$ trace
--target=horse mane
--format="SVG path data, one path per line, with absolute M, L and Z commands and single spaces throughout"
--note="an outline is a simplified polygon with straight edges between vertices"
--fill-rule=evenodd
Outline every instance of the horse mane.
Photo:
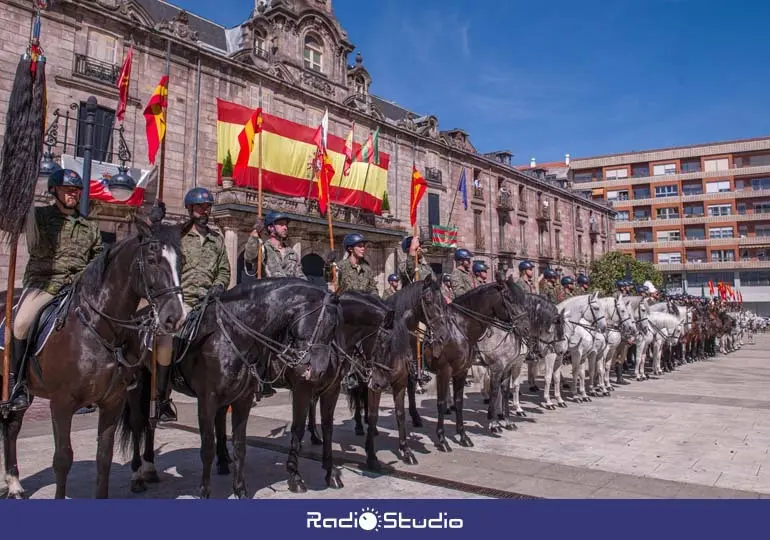
M 397 318 L 401 317 L 408 311 L 410 311 L 419 300 L 422 294 L 423 280 L 413 282 L 402 288 L 383 302 L 388 306 L 392 307 L 395 312 Z
M 530 328 L 547 328 L 552 325 L 556 325 L 557 337 L 560 341 L 564 336 L 564 320 L 556 306 L 544 296 L 536 294 L 524 294 L 522 290 L 523 298 L 523 306 L 529 315 Z M 517 288 L 521 289 L 518 285 L 514 284 Z

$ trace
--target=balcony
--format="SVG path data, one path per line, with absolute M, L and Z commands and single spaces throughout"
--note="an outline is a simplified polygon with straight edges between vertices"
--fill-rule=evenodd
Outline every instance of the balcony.
M 515 210 L 515 203 L 512 195 L 506 191 L 501 191 L 498 193 L 497 204 L 497 210 L 504 212 L 509 212 Z
M 527 216 L 528 214 L 527 206 L 526 201 L 522 200 L 519 200 L 517 206 L 517 212 L 523 216 Z
M 81 54 L 75 54 L 75 64 L 73 72 L 75 75 L 95 81 L 110 86 L 115 86 L 119 77 L 121 66 L 107 63 L 93 59 Z
M 549 207 L 544 205 L 539 205 L 537 215 L 536 217 L 537 221 L 543 223 L 551 221 L 551 212 Z
M 575 184 L 582 190 L 598 188 L 624 187 L 643 184 L 650 184 L 655 185 L 663 183 L 670 183 L 681 181 L 704 179 L 725 178 L 733 176 L 750 176 L 770 173 L 770 165 L 763 166 L 747 167 L 705 172 L 699 171 L 666 175 L 626 178 L 615 180 L 600 180 Z
M 473 199 L 482 200 L 484 199 L 484 191 L 483 187 L 481 187 L 473 186 L 472 191 L 472 195 Z
M 713 262 L 689 263 L 661 264 L 657 264 L 656 268 L 661 271 L 667 272 L 682 271 L 715 270 L 753 269 L 770 269 L 770 261 L 751 260 L 749 261 L 735 261 Z
M 442 183 L 442 171 L 436 168 L 426 167 L 425 172 L 425 177 L 426 181 L 434 184 L 441 185 Z
M 485 250 L 486 248 L 486 240 L 484 236 L 476 236 L 474 240 L 474 248 L 477 250 Z
M 514 255 L 518 253 L 520 249 L 519 250 L 519 245 L 517 241 L 513 239 L 505 239 L 502 243 L 499 248 L 499 253 L 507 255 Z
M 553 258 L 553 251 L 550 245 L 541 245 L 538 249 L 538 256 L 542 258 L 546 258 L 550 259 Z
M 766 246 L 770 246 L 770 236 L 752 236 L 748 237 L 742 237 L 738 239 L 738 244 L 741 246 L 759 246 L 757 245 Z
M 556 210 L 554 213 L 554 221 L 557 223 L 561 223 L 562 221 L 562 214 L 560 210 Z

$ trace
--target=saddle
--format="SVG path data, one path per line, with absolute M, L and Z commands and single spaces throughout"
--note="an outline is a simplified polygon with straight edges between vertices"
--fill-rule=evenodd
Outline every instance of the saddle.
M 27 348 L 20 371 L 25 371 L 28 358 L 35 357 L 41 353 L 51 335 L 61 329 L 69 311 L 73 291 L 72 287 L 65 287 L 50 301 L 41 309 L 29 330 Z M 0 323 L 0 351 L 5 349 L 5 329 L 7 322 L 4 316 Z M 13 317 L 18 313 L 19 301 L 13 306 Z M 39 366 L 36 362 L 35 367 L 42 377 Z

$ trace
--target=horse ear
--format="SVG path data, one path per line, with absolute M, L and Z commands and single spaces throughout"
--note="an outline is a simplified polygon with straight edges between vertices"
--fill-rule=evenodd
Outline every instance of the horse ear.
M 395 311 L 393 310 L 388 310 L 386 314 L 382 324 L 383 328 L 389 330 L 393 328 L 395 316 Z

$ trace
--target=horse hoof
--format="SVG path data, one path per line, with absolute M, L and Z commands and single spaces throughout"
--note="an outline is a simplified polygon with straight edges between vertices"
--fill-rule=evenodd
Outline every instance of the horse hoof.
M 498 434 L 502 432 L 502 427 L 498 425 L 490 425 L 488 429 L 491 434 Z
M 344 485 L 341 479 L 340 474 L 338 470 L 334 470 L 327 473 L 326 479 L 327 485 L 330 489 L 343 489 Z
M 446 440 L 442 441 L 437 442 L 437 449 L 442 452 L 452 452 L 451 448 Z
M 519 429 L 518 428 L 514 423 L 510 422 L 506 422 L 503 426 L 505 430 L 511 431 L 515 431 Z
M 359 425 L 356 425 L 355 430 L 355 434 L 361 436 L 365 435 L 365 432 L 363 426 Z
M 604 398 L 605 397 L 610 397 L 611 393 L 609 390 L 608 390 L 603 393 Z
M 200 499 L 209 499 L 210 497 L 210 488 L 208 487 L 201 487 L 199 493 Z
M 414 455 L 411 451 L 404 453 L 403 462 L 408 465 L 417 465 L 418 463 L 415 456 Z
M 421 428 L 423 427 L 423 423 L 421 417 L 417 416 L 416 416 L 412 418 L 412 423 L 413 427 L 417 428 Z
M 307 492 L 307 488 L 302 478 L 297 475 L 294 477 L 290 477 L 289 482 L 288 480 L 288 485 L 290 492 L 295 493 L 303 493 Z
M 567 404 L 565 402 L 562 402 L 558 403 L 558 405 L 560 408 L 567 408 Z
M 220 475 L 228 475 L 230 474 L 230 470 L 229 465 L 227 462 L 221 462 L 217 464 L 217 473 Z
M 368 459 L 367 458 L 366 466 L 369 471 L 374 472 L 381 472 L 382 468 L 382 465 L 380 461 L 375 457 L 374 458 Z
M 552 404 L 546 404 L 544 407 L 548 410 L 555 410 L 556 406 Z
M 143 493 L 147 491 L 147 487 L 145 481 L 141 478 L 131 479 L 130 485 L 130 489 L 132 493 Z M 14 498 L 10 493 L 8 497 L 9 499 Z
M 592 402 L 591 398 L 586 396 L 586 397 L 582 398 L 584 399 L 584 402 Z
M 156 470 L 149 470 L 151 471 L 144 472 L 141 477 L 142 480 L 147 483 L 159 483 L 160 479 L 158 474 Z
M 516 416 L 521 417 L 526 417 L 526 413 L 523 411 L 516 411 Z
M 246 499 L 250 498 L 248 497 L 245 489 L 240 489 L 234 492 L 234 497 L 237 499 Z
M 459 443 L 462 447 L 469 448 L 474 447 L 474 445 L 471 440 L 468 436 L 464 434 L 460 438 Z
M 7 495 L 7 499 L 16 500 L 23 500 L 27 497 L 25 497 L 25 492 L 23 491 L 18 491 L 14 492 L 9 492 Z

